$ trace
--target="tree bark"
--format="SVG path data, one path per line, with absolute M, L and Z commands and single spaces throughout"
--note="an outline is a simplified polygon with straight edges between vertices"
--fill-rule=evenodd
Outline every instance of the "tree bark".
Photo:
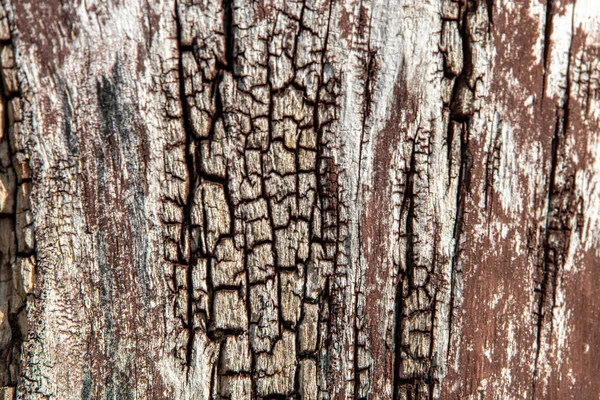
M 0 397 L 26 399 L 594 399 L 600 392 L 600 147 L 600 7 L 595 0 L 418 0 L 114 0 L 2 0 L 0 19 L 1 102 L 0 118 Z

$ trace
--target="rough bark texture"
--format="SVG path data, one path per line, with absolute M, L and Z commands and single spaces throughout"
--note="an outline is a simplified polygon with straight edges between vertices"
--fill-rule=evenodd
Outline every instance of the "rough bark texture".
M 600 392 L 600 115 L 600 4 L 595 0 L 260 0 L 51 0 L 2 0 L 0 20 L 0 397 L 7 399 L 426 399 L 597 399 Z

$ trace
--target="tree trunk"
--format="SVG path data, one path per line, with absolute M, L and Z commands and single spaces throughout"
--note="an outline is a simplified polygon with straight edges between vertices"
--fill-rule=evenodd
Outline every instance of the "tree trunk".
M 600 7 L 595 0 L 528 1 L 510 0 L 222 0 L 2 0 L 0 31 L 2 90 L 0 106 L 0 382 L 0 398 L 39 399 L 595 399 L 600 391 L 600 119 Z

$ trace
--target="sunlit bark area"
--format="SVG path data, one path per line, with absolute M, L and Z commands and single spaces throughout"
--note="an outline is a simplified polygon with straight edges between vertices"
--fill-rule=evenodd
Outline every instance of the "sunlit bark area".
M 9 399 L 596 399 L 600 391 L 600 94 L 600 3 L 594 0 L 123 0 L 1 0 L 0 27 L 0 398 Z

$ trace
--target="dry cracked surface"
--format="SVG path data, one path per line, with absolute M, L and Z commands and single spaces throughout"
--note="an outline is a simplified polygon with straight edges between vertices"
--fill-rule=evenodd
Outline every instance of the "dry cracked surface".
M 0 398 L 39 399 L 499 399 L 592 399 L 600 390 L 600 256 L 600 8 L 594 0 L 423 0 L 271 0 L 163 0 L 73 1 L 2 0 L 0 20 Z

